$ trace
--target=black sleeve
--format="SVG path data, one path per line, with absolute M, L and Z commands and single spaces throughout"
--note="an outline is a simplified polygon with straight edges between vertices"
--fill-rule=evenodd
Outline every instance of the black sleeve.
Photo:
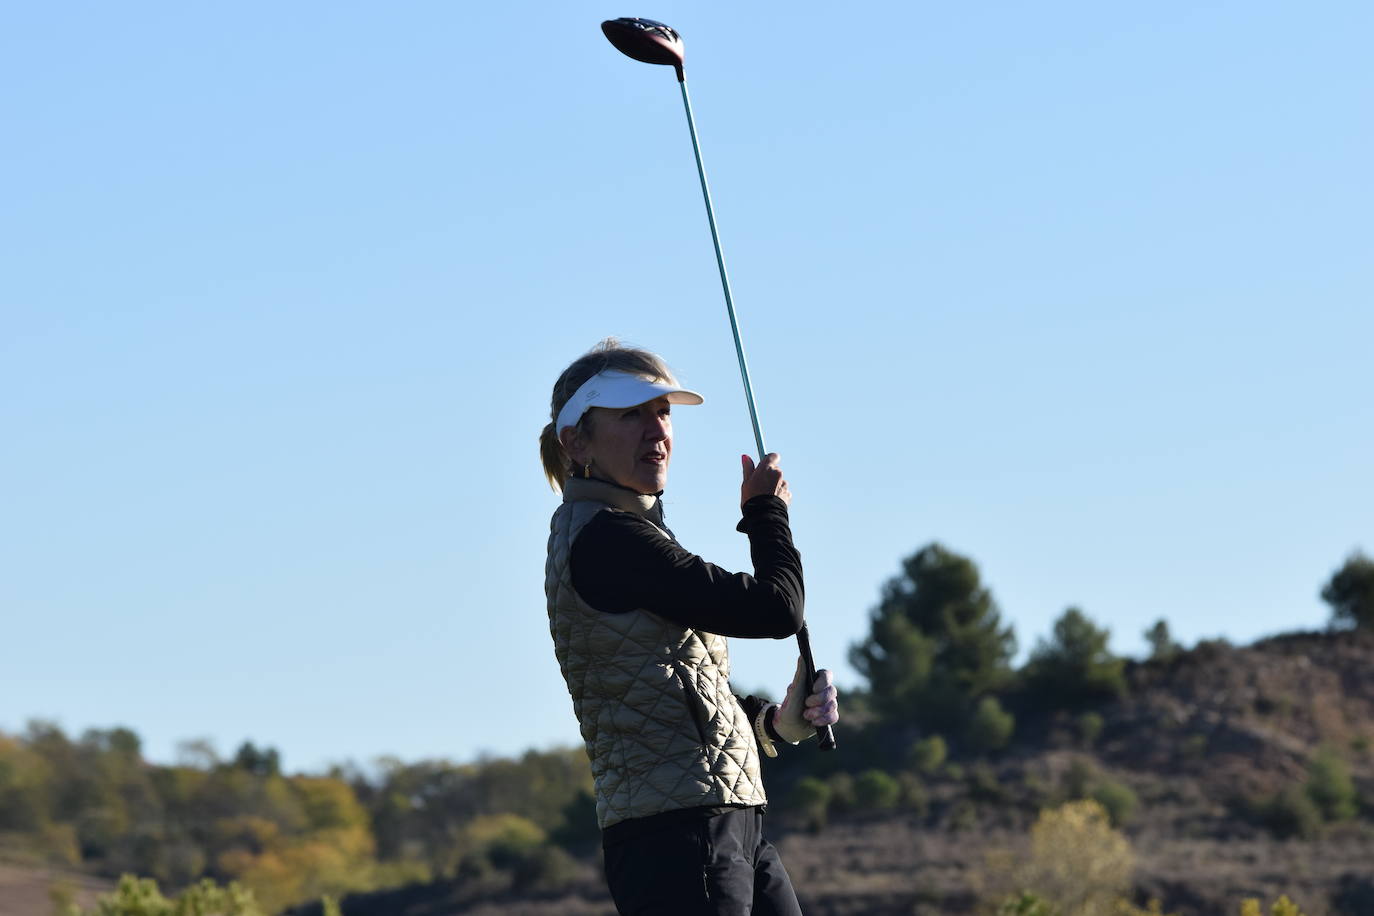
M 796 634 L 803 620 L 804 592 L 800 557 L 791 540 L 786 504 L 776 496 L 754 497 L 744 507 L 738 529 L 749 536 L 755 575 L 730 573 L 689 552 L 646 519 L 620 510 L 599 512 L 577 535 L 570 556 L 572 583 L 579 595 L 594 608 L 614 614 L 642 608 L 681 625 L 730 637 L 783 638 Z

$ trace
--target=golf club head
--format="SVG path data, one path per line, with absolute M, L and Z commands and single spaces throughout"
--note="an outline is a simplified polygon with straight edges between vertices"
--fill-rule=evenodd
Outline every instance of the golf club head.
M 683 66 L 685 50 L 681 39 L 677 32 L 663 23 L 641 18 L 624 17 L 605 21 L 600 26 L 608 40 L 622 53 L 635 60 L 652 64 L 673 65 L 680 83 L 684 80 Z

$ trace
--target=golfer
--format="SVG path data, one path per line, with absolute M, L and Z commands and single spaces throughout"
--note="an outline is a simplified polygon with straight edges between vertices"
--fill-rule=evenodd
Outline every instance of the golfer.
M 659 356 L 607 340 L 571 364 L 554 384 L 550 422 L 540 435 L 543 470 L 564 501 L 552 517 L 546 569 L 546 592 L 551 634 L 591 762 L 609 889 L 621 914 L 801 914 L 791 882 L 763 829 L 764 795 L 758 754 L 777 755 L 776 744 L 796 744 L 838 720 L 836 691 L 827 670 L 806 686 L 801 661 L 782 705 L 731 693 L 727 637 L 784 638 L 796 634 L 803 622 L 803 570 L 787 524 L 791 494 L 774 453 L 757 464 L 743 455 L 740 531 L 749 537 L 755 574 L 729 573 L 682 548 L 665 523 L 662 501 L 673 447 L 671 412 L 675 406 L 701 404 L 702 396 L 679 387 Z

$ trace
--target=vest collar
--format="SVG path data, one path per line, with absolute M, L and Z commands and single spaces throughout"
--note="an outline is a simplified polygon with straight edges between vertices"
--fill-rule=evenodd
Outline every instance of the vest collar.
M 564 502 L 587 501 L 601 502 L 620 510 L 645 517 L 659 526 L 663 526 L 663 511 L 660 493 L 646 495 L 600 479 L 572 477 L 565 480 L 563 488 Z

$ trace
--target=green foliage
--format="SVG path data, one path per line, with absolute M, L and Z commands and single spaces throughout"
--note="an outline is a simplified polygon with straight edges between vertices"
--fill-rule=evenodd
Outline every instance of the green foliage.
M 997 916 L 1058 916 L 1059 910 L 1041 897 L 1029 891 L 1023 891 L 1006 898 L 997 909 Z
M 1301 910 L 1285 895 L 1274 902 L 1270 911 L 1271 916 L 1303 916 Z M 1239 916 L 1265 916 L 1262 902 L 1254 897 L 1243 901 Z
M 1077 716 L 1076 725 L 1081 743 L 1086 747 L 1091 747 L 1095 745 L 1102 732 L 1104 725 L 1103 717 L 1097 712 L 1089 711 Z
M 1003 804 L 1007 799 L 1007 793 L 999 781 L 996 771 L 986 761 L 979 761 L 973 765 L 970 771 L 967 784 L 970 796 L 977 801 L 996 804 Z
M 814 831 L 823 828 L 827 822 L 828 810 L 832 795 L 830 784 L 817 778 L 808 776 L 800 780 L 793 788 L 789 797 L 789 807 L 796 812 L 809 829 Z
M 460 864 L 529 886 L 553 886 L 566 879 L 572 866 L 566 852 L 549 850 L 546 834 L 578 809 L 582 834 L 596 830 L 586 755 L 581 751 L 531 752 L 520 758 L 456 765 L 441 761 L 387 765 L 374 781 L 341 771 L 325 776 L 282 776 L 278 752 L 246 742 L 230 760 L 222 761 L 206 741 L 183 745 L 181 759 L 195 765 L 153 766 L 142 760 L 139 737 L 127 728 L 91 729 L 74 741 L 53 724 L 35 720 L 21 736 L 0 735 L 0 829 L 37 860 L 107 873 L 134 873 L 167 886 L 185 886 L 206 875 L 248 888 L 261 908 L 275 911 L 307 900 L 428 879 Z M 472 833 L 494 815 L 510 815 L 533 827 L 533 845 L 503 835 L 483 846 Z M 157 899 L 145 885 L 128 889 L 154 907 Z
M 280 757 L 278 751 L 272 748 L 257 748 L 252 742 L 245 742 L 238 751 L 232 765 L 254 775 L 265 777 L 280 775 Z
M 848 772 L 840 771 L 830 775 L 826 781 L 831 793 L 830 798 L 831 809 L 842 811 L 849 810 L 855 806 L 856 799 L 853 776 Z
M 974 562 L 933 543 L 904 560 L 902 572 L 884 585 L 879 605 L 873 610 L 869 636 L 851 648 L 850 661 L 869 681 L 875 704 L 880 712 L 892 718 L 930 728 L 949 730 L 964 722 L 978 699 L 1008 683 L 1015 640 L 1010 627 L 1002 626 L 998 610 L 989 592 L 983 587 Z
M 562 822 L 551 833 L 551 839 L 565 850 L 577 855 L 590 855 L 600 846 L 601 834 L 596 815 L 596 801 L 592 791 L 584 791 L 578 793 L 564 808 L 562 814 Z
M 1346 762 L 1330 747 L 1319 750 L 1309 765 L 1305 791 L 1325 820 L 1336 821 L 1348 819 L 1354 816 L 1358 808 L 1358 797 Z
M 897 778 L 901 789 L 900 804 L 921 816 L 927 815 L 929 808 L 929 797 L 925 784 L 916 773 L 908 772 L 900 772 Z
M 173 901 L 163 896 L 154 880 L 137 878 L 126 874 L 121 879 L 115 891 L 98 899 L 95 909 L 87 911 L 67 910 L 73 916 L 267 916 L 267 911 L 260 906 L 251 891 L 235 883 L 223 887 L 207 879 L 188 889 Z
M 1365 629 L 1374 628 L 1374 561 L 1359 551 L 1355 551 L 1333 575 L 1321 591 L 1321 598 L 1331 606 L 1333 623 Z
M 1120 697 L 1125 693 L 1124 660 L 1111 654 L 1108 648 L 1110 630 L 1096 627 L 1078 608 L 1069 608 L 1054 624 L 1052 639 L 1038 641 L 1024 670 L 1025 681 L 1031 694 L 1045 704 L 1057 708 L 1073 708 L 1110 698 Z
M 1098 777 L 1097 770 L 1090 761 L 1082 757 L 1075 757 L 1070 763 L 1062 778 L 1062 787 L 1065 794 L 1069 799 L 1082 799 L 1087 797 L 1091 787 L 1096 781 Z
M 1183 647 L 1173 639 L 1167 621 L 1161 618 L 1154 625 L 1144 632 L 1144 636 L 1151 647 L 1149 660 L 1166 664 L 1172 661 L 1182 653 Z
M 864 810 L 884 810 L 894 808 L 902 795 L 901 786 L 897 779 L 882 770 L 870 769 L 860 774 L 854 783 L 855 803 L 857 808 Z
M 1004 711 L 997 699 L 988 695 L 980 700 L 966 730 L 966 739 L 973 752 L 988 752 L 1005 748 L 1009 742 L 1015 729 L 1015 719 L 1011 713 Z
M 937 734 L 914 742 L 910 750 L 909 755 L 910 762 L 918 772 L 928 775 L 935 774 L 944 763 L 947 757 L 947 746 L 944 738 Z
M 1259 815 L 1264 824 L 1279 838 L 1293 837 L 1307 839 L 1316 835 L 1322 824 L 1322 813 L 1306 791 L 1297 786 L 1288 786 L 1259 806 Z
M 1131 820 L 1138 805 L 1138 798 L 1135 792 L 1124 784 L 1104 778 L 1092 791 L 1091 797 L 1101 805 L 1108 815 L 1113 827 L 1122 827 Z

